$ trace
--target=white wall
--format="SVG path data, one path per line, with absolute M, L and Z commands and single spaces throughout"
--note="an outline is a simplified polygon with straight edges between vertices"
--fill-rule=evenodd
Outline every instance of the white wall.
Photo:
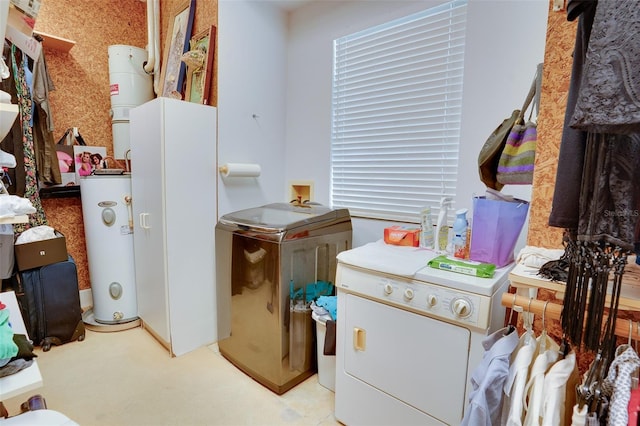
M 260 178 L 250 178 L 218 179 L 218 216 L 234 211 L 283 200 L 285 173 L 285 145 L 286 43 L 286 15 L 267 1 L 219 0 L 218 50 L 218 161 L 220 166 L 226 163 L 256 163 L 261 165 L 262 171 Z
M 269 1 L 220 1 L 219 8 L 219 124 L 220 162 L 239 160 L 231 159 L 230 153 L 259 159 L 264 173 L 252 188 L 221 187 L 219 208 L 222 214 L 228 211 L 227 207 L 259 205 L 261 201 L 288 201 L 286 190 L 288 182 L 301 180 L 314 182 L 314 201 L 329 205 L 330 195 L 330 158 L 332 43 L 335 38 L 439 4 L 444 0 L 403 1 L 399 0 L 312 1 L 289 14 L 287 35 L 272 37 L 277 30 L 269 27 L 268 19 L 274 27 L 287 23 L 280 15 L 267 13 Z M 473 194 L 482 194 L 485 188 L 477 175 L 477 155 L 486 138 L 501 121 L 522 105 L 538 63 L 543 61 L 548 7 L 548 0 L 469 0 L 468 21 L 458 187 L 455 208 L 470 207 Z M 261 143 L 248 137 L 246 126 L 252 124 L 245 106 L 269 102 L 272 108 L 268 120 L 282 119 L 284 123 L 268 123 L 282 132 L 283 139 L 273 142 L 279 149 L 277 153 L 255 157 L 253 150 L 263 153 Z M 387 222 L 355 219 L 353 246 L 380 239 Z M 253 86 L 252 81 L 242 81 L 261 57 L 269 60 L 260 68 L 272 78 L 270 90 L 250 91 L 242 86 Z M 531 195 L 530 186 L 510 186 L 502 191 L 529 200 Z M 250 33 L 261 42 L 246 43 Z M 259 98 L 267 94 L 276 96 L 272 99 Z M 247 195 L 260 195 L 248 200 Z M 272 64 L 281 60 L 287 63 Z

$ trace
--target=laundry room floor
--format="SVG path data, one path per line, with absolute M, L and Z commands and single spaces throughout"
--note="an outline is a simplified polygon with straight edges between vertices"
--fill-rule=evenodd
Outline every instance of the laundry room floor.
M 36 348 L 38 364 L 42 374 L 44 386 L 29 393 L 4 401 L 11 416 L 20 413 L 20 404 L 33 395 L 40 394 L 46 399 L 47 408 L 61 412 L 80 425 L 339 425 L 334 416 L 334 394 L 318 383 L 316 374 L 284 394 L 279 396 L 253 380 L 220 355 L 216 344 L 201 348 L 181 356 L 170 359 L 168 351 L 143 329 L 137 328 L 114 332 L 99 332 L 87 330 L 86 340 L 53 347 L 48 353 Z

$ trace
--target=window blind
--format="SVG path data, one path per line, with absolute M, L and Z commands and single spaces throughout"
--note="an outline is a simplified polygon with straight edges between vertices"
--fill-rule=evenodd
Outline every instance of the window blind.
M 454 197 L 456 189 L 463 81 L 466 15 L 466 0 L 457 0 L 341 38 L 334 41 L 334 66 L 332 96 L 332 163 L 331 202 L 333 207 L 349 208 L 352 216 L 416 222 L 423 206 L 438 207 L 442 196 Z

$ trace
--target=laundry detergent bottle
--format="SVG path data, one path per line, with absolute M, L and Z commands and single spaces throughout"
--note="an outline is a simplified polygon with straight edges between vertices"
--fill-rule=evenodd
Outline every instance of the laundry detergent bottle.
M 448 209 L 453 201 L 451 197 L 442 197 L 440 204 L 440 209 L 437 221 L 436 228 L 435 236 L 436 240 L 436 245 L 435 249 L 438 251 L 446 251 L 448 244 L 449 228 L 447 223 L 447 219 Z

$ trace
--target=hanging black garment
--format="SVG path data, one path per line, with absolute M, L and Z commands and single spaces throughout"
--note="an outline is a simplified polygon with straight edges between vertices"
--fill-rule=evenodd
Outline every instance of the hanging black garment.
M 596 133 L 633 134 L 640 131 L 640 66 L 640 0 L 626 0 L 621 2 L 601 1 L 597 6 L 580 85 L 580 92 L 570 124 L 574 128 Z
M 562 137 L 560 148 L 554 193 L 551 213 L 549 219 L 549 225 L 555 227 L 577 229 L 578 223 L 578 217 L 579 197 L 586 142 L 586 132 L 568 127 L 573 114 L 579 93 L 580 84 L 582 77 L 582 70 L 587 50 L 589 38 L 595 14 L 596 6 L 596 1 L 586 1 L 570 0 L 567 5 L 568 19 L 572 21 L 578 18 L 577 32 L 573 56 L 573 63 Z
M 549 221 L 552 226 L 565 227 L 565 254 L 562 260 L 568 265 L 565 299 L 562 316 L 563 331 L 574 345 L 584 344 L 586 349 L 601 352 L 606 360 L 610 360 L 615 338 L 615 321 L 623 274 L 627 259 L 638 239 L 636 230 L 640 208 L 640 134 L 631 132 L 635 127 L 625 122 L 625 114 L 609 109 L 605 125 L 599 122 L 597 127 L 584 126 L 600 108 L 607 108 L 605 96 L 598 92 L 603 89 L 602 81 L 613 82 L 615 86 L 607 88 L 620 99 L 625 96 L 633 102 L 638 96 L 634 92 L 636 84 L 628 78 L 627 66 L 635 62 L 635 58 L 627 58 L 625 67 L 619 65 L 626 60 L 610 52 L 640 52 L 640 37 L 619 37 L 619 31 L 627 31 L 619 25 L 630 24 L 629 32 L 637 25 L 634 20 L 616 20 L 610 18 L 624 14 L 632 14 L 628 7 L 640 7 L 640 2 L 600 2 L 570 1 L 569 13 L 580 13 L 569 99 L 566 113 L 553 206 Z M 609 284 L 611 295 L 608 307 L 605 300 Z M 609 309 L 607 324 L 603 324 L 605 308 Z M 569 127 L 569 123 L 579 123 L 580 129 Z M 545 264 L 544 271 L 554 271 L 553 267 Z M 604 115 L 596 113 L 595 119 L 600 120 Z M 602 64 L 603 59 L 610 61 L 607 66 Z M 601 40 L 610 40 L 609 45 Z
M 639 220 L 640 186 L 634 183 L 640 182 L 640 135 L 589 134 L 586 147 L 583 178 L 580 195 L 579 222 L 577 233 L 567 232 L 565 236 L 569 241 L 565 248 L 569 269 L 566 284 L 566 292 L 562 318 L 563 330 L 576 346 L 583 341 L 588 349 L 596 350 L 602 337 L 600 333 L 604 311 L 608 282 L 612 280 L 612 296 L 609 308 L 613 310 L 609 316 L 614 321 L 622 278 L 628 254 L 632 252 Z M 588 333 L 583 335 L 583 320 L 587 320 L 584 330 Z

